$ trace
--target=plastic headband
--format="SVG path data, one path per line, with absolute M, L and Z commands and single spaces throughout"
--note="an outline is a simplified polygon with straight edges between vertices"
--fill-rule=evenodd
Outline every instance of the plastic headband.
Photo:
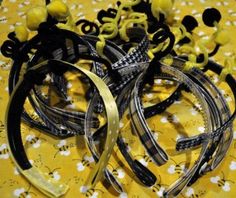
M 50 196 L 59 196 L 65 193 L 67 187 L 63 186 L 50 184 L 50 182 L 41 175 L 41 173 L 30 164 L 26 156 L 22 143 L 20 132 L 20 119 L 24 102 L 31 89 L 32 89 L 35 83 L 40 85 L 45 75 L 49 72 L 57 72 L 55 65 L 63 66 L 77 70 L 88 76 L 97 88 L 101 96 L 104 101 L 105 108 L 108 116 L 108 123 L 106 145 L 109 149 L 103 152 L 98 164 L 91 174 L 90 181 L 88 185 L 93 187 L 100 178 L 104 168 L 110 156 L 110 154 L 115 143 L 118 135 L 119 121 L 119 117 L 115 102 L 107 87 L 101 79 L 94 74 L 86 70 L 81 68 L 77 68 L 72 65 L 68 63 L 57 60 L 50 60 L 42 63 L 28 70 L 23 79 L 19 81 L 16 88 L 12 94 L 8 107 L 6 117 L 7 135 L 11 152 L 13 159 L 16 163 L 24 176 L 28 179 L 37 187 L 43 192 Z M 15 125 L 9 124 L 13 121 Z M 16 108 L 17 112 L 13 113 Z

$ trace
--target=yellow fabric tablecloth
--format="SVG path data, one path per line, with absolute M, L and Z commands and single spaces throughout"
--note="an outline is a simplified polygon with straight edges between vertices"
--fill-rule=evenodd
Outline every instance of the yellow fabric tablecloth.
M 129 169 L 126 163 L 120 163 L 124 160 L 115 146 L 114 150 L 114 154 L 108 166 L 117 177 L 123 185 L 126 192 L 120 195 L 114 192 L 111 187 L 102 185 L 100 182 L 93 191 L 83 194 L 83 186 L 89 172 L 94 165 L 91 155 L 87 149 L 82 137 L 74 137 L 64 140 L 55 139 L 26 126 L 22 124 L 22 132 L 25 145 L 29 158 L 33 164 L 35 166 L 55 179 L 66 183 L 71 187 L 65 198 L 82 197 L 128 197 L 132 198 L 157 197 L 161 191 L 177 179 L 185 170 L 198 156 L 198 150 L 182 154 L 174 152 L 175 140 L 178 136 L 177 130 L 181 127 L 196 134 L 203 131 L 202 122 L 196 111 L 187 104 L 180 105 L 176 104 L 168 110 L 169 114 L 164 114 L 156 116 L 148 121 L 150 126 L 155 131 L 155 136 L 166 149 L 170 157 L 168 163 L 161 167 L 156 167 L 145 154 L 143 148 L 133 135 L 126 135 L 126 140 L 129 144 L 132 152 L 136 153 L 136 158 L 146 165 L 156 174 L 158 181 L 152 188 L 146 188 L 138 183 Z M 4 124 L 4 119 L 8 98 L 7 81 L 11 62 L 0 54 L 0 197 L 4 198 L 17 197 L 36 198 L 46 197 L 42 194 L 20 175 L 10 158 L 6 143 Z M 206 7 L 215 7 L 221 11 L 222 15 L 221 25 L 230 32 L 230 36 L 231 42 L 222 48 L 214 58 L 214 60 L 222 64 L 225 58 L 235 54 L 236 38 L 236 2 L 233 0 L 176 0 L 175 7 L 175 19 L 182 19 L 184 15 L 189 14 L 195 16 L 198 20 L 199 26 L 194 32 L 200 36 L 210 36 L 212 29 L 203 25 L 201 18 L 201 14 Z M 234 133 L 234 140 L 226 157 L 223 162 L 217 169 L 201 178 L 192 186 L 185 189 L 179 197 L 236 197 L 236 130 Z M 43 5 L 45 1 L 27 0 L 8 0 L 3 2 L 0 8 L 0 46 L 7 37 L 7 34 L 14 29 L 15 24 L 25 23 L 25 12 L 34 5 Z M 69 6 L 75 19 L 87 18 L 93 20 L 98 11 L 114 5 L 114 0 L 107 1 L 103 0 L 84 1 L 80 0 L 65 0 Z M 228 92 L 228 88 L 224 84 L 221 88 L 227 100 L 232 108 L 234 103 L 233 98 Z M 58 150 L 64 145 L 68 145 L 70 147 L 65 150 Z M 145 97 L 154 97 L 151 93 Z M 124 120 L 121 125 L 126 123 Z

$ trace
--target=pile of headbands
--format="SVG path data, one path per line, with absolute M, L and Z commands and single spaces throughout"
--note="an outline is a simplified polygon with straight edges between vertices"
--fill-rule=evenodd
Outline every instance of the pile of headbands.
M 132 0 L 117 3 L 116 7 L 98 11 L 96 23 L 83 19 L 75 22 L 66 4 L 62 0 L 46 1 L 46 5 L 31 8 L 26 15 L 26 26 L 21 25 L 15 27 L 15 31 L 10 33 L 1 48 L 2 55 L 12 58 L 13 62 L 9 76 L 9 90 L 10 98 L 6 115 L 6 126 L 7 136 L 12 158 L 22 174 L 36 187 L 46 195 L 50 197 L 58 197 L 66 193 L 68 186 L 54 181 L 48 177 L 30 163 L 25 152 L 21 136 L 21 120 L 43 132 L 57 137 L 64 138 L 79 135 L 83 135 L 96 164 L 89 177 L 86 186 L 93 188 L 103 177 L 120 193 L 124 191 L 122 185 L 107 167 L 109 159 L 116 144 L 133 173 L 144 186 L 151 187 L 157 182 L 156 175 L 136 159 L 132 154 L 120 131 L 119 123 L 124 114 L 128 114 L 133 130 L 153 162 L 159 167 L 168 161 L 168 155 L 164 148 L 156 141 L 146 119 L 159 115 L 186 94 L 191 94 L 198 102 L 205 129 L 203 133 L 190 137 L 182 137 L 177 140 L 176 149 L 183 152 L 190 149 L 201 148 L 200 154 L 194 165 L 190 168 L 174 183 L 163 191 L 163 197 L 175 197 L 187 186 L 192 184 L 203 175 L 215 169 L 226 155 L 233 137 L 233 130 L 232 123 L 236 115 L 236 110 L 232 114 L 226 100 L 218 88 L 206 74 L 209 70 L 219 76 L 221 82 L 226 82 L 236 99 L 236 83 L 232 75 L 232 68 L 236 61 L 232 59 L 226 59 L 224 67 L 208 59 L 215 55 L 221 46 L 229 42 L 227 33 L 220 25 L 221 14 L 216 8 L 207 8 L 201 17 L 206 26 L 215 27 L 215 32 L 208 40 L 194 39 L 192 32 L 199 24 L 193 16 L 185 16 L 180 23 L 174 21 L 173 0 Z M 171 82 L 174 88 L 167 98 L 154 104 L 144 105 L 142 99 L 144 91 L 150 90 L 156 80 L 161 80 Z M 82 107 L 70 108 L 76 106 L 71 98 L 68 83 L 70 78 L 78 79 L 79 87 L 84 95 L 84 100 L 89 102 L 86 108 Z M 57 92 L 59 103 L 52 101 L 51 92 Z M 35 31 L 34 36 L 29 39 L 29 31 Z M 29 113 L 29 109 L 35 113 L 36 117 Z

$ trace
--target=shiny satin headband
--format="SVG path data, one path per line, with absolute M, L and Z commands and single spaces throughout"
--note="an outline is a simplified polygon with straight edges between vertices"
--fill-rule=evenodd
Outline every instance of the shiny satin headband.
M 18 166 L 23 175 L 28 179 L 43 192 L 48 195 L 57 197 L 65 193 L 67 187 L 63 185 L 55 185 L 45 178 L 38 170 L 33 167 L 28 160 L 23 147 L 20 132 L 20 117 L 23 110 L 23 105 L 27 96 L 36 83 L 37 84 L 40 85 L 48 72 L 58 73 L 56 65 L 58 65 L 73 69 L 78 70 L 87 76 L 94 84 L 97 88 L 102 98 L 107 114 L 107 125 L 108 135 L 106 139 L 106 144 L 109 149 L 104 151 L 92 174 L 91 179 L 87 184 L 93 186 L 96 181 L 104 170 L 103 169 L 106 164 L 106 160 L 108 160 L 112 150 L 114 144 L 118 135 L 119 130 L 119 121 L 118 112 L 116 108 L 115 102 L 109 90 L 102 80 L 98 77 L 92 73 L 84 69 L 75 67 L 71 64 L 56 60 L 50 60 L 41 63 L 28 70 L 23 79 L 19 81 L 16 88 L 12 94 L 6 115 L 7 136 L 12 156 L 14 160 Z M 10 124 L 14 121 L 15 125 Z

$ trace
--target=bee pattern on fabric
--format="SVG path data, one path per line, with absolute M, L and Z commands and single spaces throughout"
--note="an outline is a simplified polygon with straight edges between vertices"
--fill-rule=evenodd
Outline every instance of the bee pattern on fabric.
M 31 159 L 29 160 L 31 164 L 33 164 L 36 168 L 40 168 L 45 165 L 43 164 L 45 163 L 43 163 L 41 154 L 39 154 L 37 158 L 33 159 Z
M 235 20 L 232 18 L 236 16 L 236 11 L 230 9 L 229 8 L 228 13 L 230 17 L 230 20 L 227 20 L 225 23 L 225 25 L 230 26 L 236 26 L 236 20 Z
M 86 186 L 81 186 L 80 188 L 80 192 L 84 194 L 86 194 L 84 195 L 88 198 L 97 198 L 99 194 L 103 194 L 104 192 L 102 190 L 98 189 L 93 189 L 95 188 L 88 189 L 88 187 Z
M 137 155 L 134 157 L 140 157 L 142 158 L 138 160 L 141 164 L 147 167 L 150 162 L 152 162 L 152 160 L 149 156 L 148 154 L 143 154 L 145 155 Z
M 0 68 L 4 70 L 8 70 L 10 68 L 11 64 L 11 62 L 10 61 L 4 62 L 0 60 Z M 1 22 L 1 17 L 0 20 Z
M 84 171 L 86 167 L 89 167 L 91 163 L 95 162 L 94 161 L 94 158 L 91 156 L 85 155 L 88 153 L 86 152 L 83 156 L 81 160 L 80 158 L 79 161 L 76 165 L 77 167 L 77 171 L 80 172 Z M 78 160 L 79 159 L 72 159 L 74 160 Z
M 42 122 L 36 112 L 32 112 L 34 113 L 31 113 L 30 117 L 34 120 L 38 122 Z
M 128 197 L 127 193 L 123 192 L 121 194 L 120 192 L 119 198 L 128 198 Z
M 3 181 L 0 185 L 0 190 L 2 188 L 9 187 L 13 187 L 19 184 L 19 182 L 12 179 L 10 179 Z
M 7 17 L 6 16 L 2 16 L 1 18 L 0 16 L 0 23 L 7 23 Z
M 226 91 L 221 89 L 222 90 L 220 90 L 227 102 L 232 102 L 232 98 L 230 96 Z
M 20 172 L 18 168 L 16 167 L 13 168 L 14 175 L 20 175 Z
M 0 121 L 0 138 L 4 138 L 4 134 L 3 136 L 4 133 L 3 133 L 5 129 L 4 124 L 3 125 L 2 121 Z
M 232 21 L 234 20 L 230 21 L 232 20 L 229 20 L 224 23 L 228 26 L 236 26 L 236 20 Z
M 41 142 L 41 139 L 33 134 L 29 135 L 27 135 L 26 138 L 27 144 L 28 142 L 31 146 L 32 145 L 33 148 L 39 148 L 41 144 L 42 140 Z
M 210 80 L 212 80 L 214 84 L 215 82 L 215 84 L 219 82 L 219 77 L 217 75 L 211 74 L 209 76 Z
M 184 1 L 180 4 L 183 6 L 192 6 L 193 4 L 193 2 L 191 1 Z
M 191 114 L 194 116 L 198 114 L 199 113 L 201 113 L 201 108 L 200 104 L 196 103 L 197 104 L 194 104 L 192 108 L 190 110 Z
M 18 7 L 21 8 L 22 8 L 29 5 L 30 3 L 27 1 L 24 2 L 19 4 Z
M 0 6 L 0 11 L 3 12 L 8 12 L 8 8 L 3 6 Z
M 179 175 L 185 172 L 186 170 L 185 165 L 182 163 L 186 163 L 183 161 L 178 163 L 172 159 L 171 159 L 174 163 L 175 164 L 171 164 L 168 169 L 168 173 L 170 174 L 174 174 L 177 173 Z
M 112 169 L 112 174 L 116 177 L 120 179 L 123 179 L 125 177 L 125 173 L 123 169 L 119 168 L 121 166 L 119 166 L 115 168 L 111 165 L 113 164 L 108 164 L 108 167 L 109 165 Z
M 126 146 L 126 148 L 127 152 L 131 152 L 132 149 L 131 149 L 130 145 L 134 143 L 131 141 L 129 141 L 124 138 L 122 138 L 124 143 Z M 128 142 L 129 142 L 129 143 L 128 144 Z
M 192 12 L 191 12 L 193 16 L 197 18 L 202 16 L 202 13 L 201 12 L 196 10 L 192 10 Z
M 47 166 L 44 167 L 47 168 L 48 172 L 48 175 L 53 179 L 57 181 L 60 180 L 61 177 L 57 170 L 62 169 L 60 168 L 56 168 L 52 170 Z
M 15 197 L 16 196 L 18 198 L 32 198 L 31 194 L 32 195 L 37 196 L 34 192 L 30 192 L 31 185 L 30 187 L 29 185 L 29 187 L 26 191 L 25 188 L 21 188 L 15 189 L 13 193 Z
M 192 187 L 188 187 L 186 190 L 185 194 L 181 196 L 183 196 L 185 198 L 185 197 L 190 198 L 198 198 L 204 195 L 205 193 L 205 191 L 200 191 L 196 193 L 194 189 Z
M 234 181 L 228 180 L 226 180 L 223 171 L 222 173 L 222 177 L 219 176 L 211 177 L 210 180 L 213 184 L 215 184 L 223 190 L 223 191 L 228 192 L 231 190 L 230 183 L 234 183 Z
M 151 134 L 156 141 L 158 140 L 159 135 L 160 134 L 158 133 L 163 134 L 163 132 L 159 130 L 158 131 L 156 130 L 151 130 L 152 133 Z M 155 124 L 153 124 L 152 127 L 154 129 L 156 129 Z
M 8 159 L 9 157 L 9 151 L 7 147 L 7 144 L 3 143 L 5 144 L 0 145 L 0 159 Z
M 163 116 L 161 119 L 162 124 L 163 123 L 169 123 L 167 122 L 172 123 L 179 123 L 179 118 L 175 115 L 170 114 L 166 116 Z
M 222 1 L 223 0 L 219 1 L 215 4 L 218 6 L 226 6 L 230 4 L 226 1 L 224 0 Z
M 160 196 L 158 197 L 163 197 L 163 193 L 165 189 L 167 186 L 168 185 L 162 184 L 161 180 L 161 176 L 159 175 L 158 174 L 159 179 L 158 182 L 151 187 L 152 191 L 152 192 L 156 193 L 156 195 Z
M 231 155 L 230 157 L 234 159 L 233 162 L 232 160 L 229 166 L 230 170 L 235 171 L 236 169 L 236 158 L 235 157 Z
M 68 145 L 67 146 L 67 142 L 66 140 L 62 140 L 55 146 L 58 151 L 55 153 L 54 157 L 55 159 L 58 154 L 59 154 L 63 156 L 68 156 L 72 153 L 71 152 L 69 149 L 74 146 L 72 144 Z

